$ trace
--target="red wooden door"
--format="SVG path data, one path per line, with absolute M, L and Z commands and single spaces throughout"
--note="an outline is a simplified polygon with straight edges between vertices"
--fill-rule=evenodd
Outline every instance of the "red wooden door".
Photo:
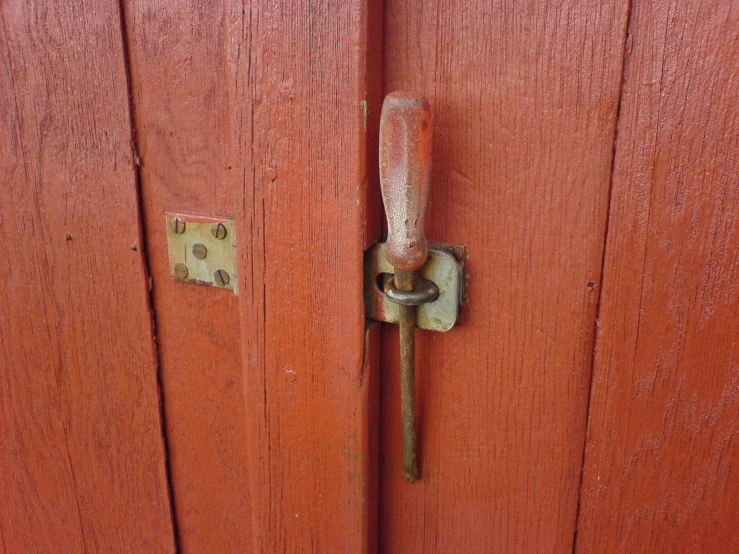
M 387 328 L 383 338 L 380 546 L 386 552 L 668 552 L 732 552 L 739 548 L 736 457 L 738 416 L 736 367 L 739 298 L 735 287 L 739 256 L 737 139 L 739 131 L 734 88 L 739 69 L 739 12 L 736 5 L 633 1 L 500 4 L 395 0 L 386 4 L 385 88 L 419 90 L 428 94 L 435 114 L 435 155 L 427 230 L 431 238 L 467 246 L 470 283 L 466 324 L 443 335 L 425 334 L 417 347 L 422 480 L 412 486 L 403 483 L 400 468 L 396 331 Z M 582 492 L 580 488 L 587 415 L 589 419 Z
M 369 457 L 370 408 L 377 405 L 375 358 L 379 355 L 379 335 L 366 327 L 362 294 L 362 251 L 379 237 L 379 203 L 370 201 L 369 185 L 376 182 L 377 123 L 380 101 L 380 4 L 357 0 L 336 5 L 328 2 L 219 2 L 185 6 L 177 2 L 123 2 L 131 71 L 132 93 L 146 231 L 153 280 L 165 421 L 179 545 L 185 552 L 357 552 L 374 549 L 376 497 L 370 470 L 377 467 Z M 224 217 L 235 221 L 240 293 L 175 282 L 168 260 L 164 212 L 180 212 Z
M 74 2 L 60 4 L 1 3 L 0 106 L 0 252 L 3 256 L 1 295 L 0 553 L 65 551 L 198 552 L 730 552 L 739 548 L 736 463 L 739 236 L 739 121 L 733 90 L 739 76 L 739 11 L 734 4 L 629 0 L 502 3 L 416 0 L 156 2 Z M 466 246 L 468 282 L 463 321 L 446 334 L 416 330 L 419 481 L 403 481 L 397 328 L 365 319 L 363 300 L 363 252 L 383 236 L 378 177 L 378 127 L 382 97 L 395 89 L 425 94 L 433 110 L 433 165 L 426 230 L 430 240 Z M 167 213 L 234 220 L 237 292 L 175 279 L 168 251 Z
M 739 470 L 739 288 L 739 108 L 736 101 L 736 83 L 739 76 L 739 6 L 735 3 L 705 4 L 694 2 L 633 3 L 629 47 L 626 58 L 614 173 L 591 401 L 577 546 L 582 552 L 739 552 Z
M 500 4 L 462 1 L 433 4 L 419 0 L 397 0 L 387 5 L 384 73 L 386 89 L 420 90 L 428 95 L 434 115 L 434 161 L 426 228 L 430 239 L 466 246 L 469 257 L 464 268 L 470 275 L 464 323 L 446 333 L 420 333 L 417 355 L 421 481 L 411 486 L 403 482 L 400 469 L 396 329 L 387 328 L 383 337 L 380 543 L 384 552 L 560 552 L 572 550 L 578 502 L 593 346 L 627 10 L 625 1 L 602 2 L 596 7 L 576 2 Z

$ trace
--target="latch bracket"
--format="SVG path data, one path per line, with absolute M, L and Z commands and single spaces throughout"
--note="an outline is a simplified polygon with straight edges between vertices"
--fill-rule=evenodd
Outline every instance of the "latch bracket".
M 435 243 L 428 243 L 429 255 L 427 260 L 420 270 L 420 276 L 436 285 L 439 290 L 438 298 L 432 302 L 420 304 L 416 311 L 416 326 L 422 329 L 443 332 L 452 328 L 458 321 L 464 299 L 465 277 L 463 269 L 466 253 L 464 247 Z M 384 291 L 386 285 L 392 278 L 394 268 L 387 260 L 385 253 L 386 247 L 385 243 L 377 243 L 365 252 L 364 267 L 364 295 L 367 318 L 388 323 L 398 323 L 400 317 L 398 304 L 392 301 Z
M 170 271 L 176 281 L 232 290 L 238 296 L 238 277 L 237 273 L 235 223 L 228 219 L 172 213 L 165 213 L 165 219 L 167 234 Z

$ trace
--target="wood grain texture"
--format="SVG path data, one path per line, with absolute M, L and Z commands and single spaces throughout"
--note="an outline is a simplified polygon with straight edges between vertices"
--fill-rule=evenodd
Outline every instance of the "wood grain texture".
M 141 159 L 141 182 L 148 254 L 152 275 L 166 427 L 179 545 L 183 552 L 214 552 L 251 551 L 252 543 L 243 378 L 239 323 L 239 299 L 231 291 L 175 282 L 169 267 L 165 221 L 167 211 L 236 219 L 243 212 L 243 172 L 229 151 L 238 140 L 231 118 L 248 117 L 250 105 L 236 106 L 229 94 L 232 67 L 228 2 L 215 2 L 201 5 L 176 2 L 124 2 L 124 13 L 129 50 L 138 153 Z
M 573 542 L 584 441 L 595 315 L 601 266 L 627 10 L 626 2 L 494 3 L 454 1 L 431 3 L 418 0 L 395 0 L 386 6 L 385 88 L 428 95 L 434 117 L 434 154 L 426 226 L 428 239 L 466 246 L 470 255 L 467 266 L 470 277 L 465 322 L 444 335 L 417 331 L 417 368 L 420 482 L 404 484 L 401 471 L 397 330 L 388 329 L 383 347 L 380 536 L 381 552 L 570 552 Z
M 142 255 L 123 44 L 117 2 L 31 3 L 7 0 L 0 5 L 0 231 L 0 368 L 0 552 L 175 552 L 157 385 L 157 362 L 152 330 L 147 273 Z
M 627 59 L 616 155 L 601 312 L 599 321 L 577 552 L 739 552 L 739 473 L 736 461 L 739 454 L 739 108 L 736 91 L 739 74 L 739 3 L 634 1 L 630 29 L 631 49 Z
M 364 130 L 377 128 L 381 104 L 378 75 L 369 56 L 379 31 L 380 3 L 355 0 L 339 4 L 317 1 L 252 4 L 251 64 L 253 97 L 245 85 L 239 105 L 253 103 L 251 144 L 242 144 L 242 154 L 248 163 L 243 234 L 248 240 L 243 250 L 242 339 L 253 458 L 253 490 L 259 552 L 361 552 L 373 539 L 364 535 L 371 499 L 364 492 L 362 435 L 367 424 L 363 375 L 365 342 L 363 292 L 363 246 L 375 238 L 367 231 L 380 220 L 379 213 L 370 213 L 368 182 L 377 182 L 377 142 Z
M 377 126 L 380 110 L 380 3 L 356 0 L 337 6 L 327 2 L 219 2 L 188 6 L 175 2 L 126 2 L 126 22 L 130 45 L 135 112 L 142 167 L 142 183 L 159 334 L 167 428 L 180 544 L 183 551 L 328 552 L 362 551 L 374 531 L 368 506 L 367 419 L 371 413 L 363 376 L 365 340 L 362 294 L 362 250 L 377 237 L 379 194 L 367 195 L 367 181 L 376 179 Z M 175 284 L 168 269 L 163 219 L 165 209 L 235 218 L 239 258 L 239 298 L 219 289 Z

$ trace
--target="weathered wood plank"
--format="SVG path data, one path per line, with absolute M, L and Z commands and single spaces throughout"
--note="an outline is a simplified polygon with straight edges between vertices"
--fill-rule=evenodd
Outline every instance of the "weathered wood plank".
M 30 3 L 11 0 L 0 4 L 0 234 L 0 369 L 0 542 L 6 552 L 175 552 L 157 384 L 157 364 L 149 303 L 148 277 L 143 258 L 133 156 L 124 53 L 117 2 Z
M 739 79 L 739 7 L 738 3 L 665 2 L 634 2 L 630 28 L 631 49 L 626 62 L 621 116 L 619 123 L 601 312 L 599 322 L 577 550 L 583 552 L 739 552 L 739 468 L 739 341 L 739 105 L 736 98 Z
M 131 51 L 135 114 L 142 165 L 142 183 L 160 343 L 166 417 L 180 543 L 184 551 L 335 552 L 361 551 L 373 530 L 367 494 L 370 396 L 363 380 L 365 328 L 362 295 L 362 249 L 376 238 L 379 220 L 377 198 L 367 194 L 367 184 L 376 174 L 376 126 L 380 105 L 380 2 L 356 0 L 337 5 L 329 2 L 223 2 L 186 7 L 177 2 L 126 2 L 126 23 Z M 169 276 L 163 220 L 165 210 L 234 217 L 238 227 L 240 296 L 207 287 L 179 285 Z
M 569 552 L 573 543 L 584 441 L 594 328 L 604 241 L 613 145 L 628 2 L 488 2 L 396 0 L 386 5 L 385 92 L 401 89 L 428 95 L 435 115 L 433 169 L 426 225 L 428 239 L 466 245 L 470 256 L 467 265 L 470 276 L 466 322 L 446 334 L 417 333 L 418 405 L 421 480 L 412 486 L 402 482 L 396 330 L 388 330 L 383 351 L 382 448 L 380 522 L 382 552 Z

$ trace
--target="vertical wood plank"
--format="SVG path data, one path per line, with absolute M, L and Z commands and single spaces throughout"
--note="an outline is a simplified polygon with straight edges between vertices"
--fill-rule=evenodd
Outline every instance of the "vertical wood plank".
M 362 551 L 372 540 L 367 456 L 371 393 L 365 389 L 365 330 L 362 294 L 362 250 L 377 237 L 378 200 L 367 193 L 367 184 L 376 172 L 376 123 L 380 106 L 380 2 L 357 0 L 336 5 L 328 2 L 255 2 L 224 2 L 187 6 L 174 2 L 126 2 L 126 20 L 131 52 L 135 113 L 142 166 L 142 183 L 159 334 L 167 428 L 180 543 L 183 551 L 340 552 Z M 241 296 L 205 287 L 178 285 L 169 277 L 163 221 L 165 209 L 236 218 Z
M 252 551 L 248 464 L 238 298 L 229 291 L 174 282 L 169 268 L 164 212 L 171 211 L 236 218 L 243 213 L 243 169 L 231 155 L 231 144 L 250 140 L 250 104 L 236 105 L 230 94 L 230 83 L 242 68 L 232 59 L 232 47 L 247 49 L 248 39 L 241 36 L 242 25 L 231 26 L 229 2 L 190 3 L 186 2 L 123 2 L 128 42 L 138 152 L 141 160 L 141 182 L 148 254 L 152 274 L 170 469 L 180 550 L 184 552 L 207 552 Z M 236 233 L 241 245 L 246 237 Z
M 739 111 L 736 89 L 739 78 L 739 7 L 738 3 L 665 2 L 634 2 L 630 28 L 631 50 L 626 62 L 622 109 L 619 123 L 601 312 L 599 321 L 577 552 L 739 552 L 739 473 L 736 462 L 739 452 L 739 228 Z
M 0 369 L 0 536 L 6 552 L 175 552 L 157 386 L 157 362 L 152 330 L 147 273 L 142 254 L 123 44 L 117 2 L 31 3 L 11 0 L 0 4 L 0 237 Z
M 359 416 L 365 339 L 362 288 L 363 247 L 367 241 L 364 223 L 374 216 L 367 213 L 368 143 L 365 125 L 367 114 L 379 114 L 381 98 L 369 96 L 366 52 L 371 22 L 381 8 L 379 2 L 353 1 L 340 4 L 314 1 L 259 4 L 254 14 L 252 57 L 255 84 L 252 155 L 252 216 L 248 223 L 255 246 L 244 251 L 249 258 L 245 298 L 253 294 L 254 302 L 242 302 L 248 396 L 256 400 L 253 421 L 259 480 L 254 482 L 259 505 L 271 507 L 259 513 L 260 548 L 266 552 L 296 549 L 305 552 L 363 552 L 366 538 L 362 536 L 368 499 L 361 494 L 362 474 L 361 428 L 366 424 Z
M 466 322 L 446 334 L 418 332 L 416 356 L 421 480 L 412 486 L 403 481 L 401 468 L 397 332 L 389 328 L 383 347 L 380 538 L 382 552 L 570 552 L 573 544 L 584 441 L 594 325 L 599 286 L 627 10 L 626 0 L 592 3 L 574 1 L 501 3 L 450 1 L 395 0 L 386 6 L 385 91 L 404 89 L 428 95 L 435 115 L 433 169 L 426 225 L 428 239 L 467 246 L 469 282 Z

